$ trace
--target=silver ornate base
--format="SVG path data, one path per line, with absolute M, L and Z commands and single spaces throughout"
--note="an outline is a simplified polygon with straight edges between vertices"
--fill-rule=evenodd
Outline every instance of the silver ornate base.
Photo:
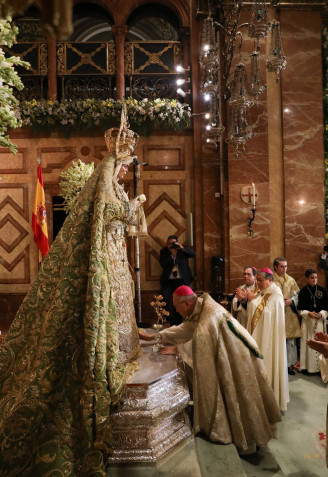
M 191 431 L 187 408 L 189 400 L 189 393 L 181 366 L 175 356 L 163 356 L 153 352 L 151 346 L 143 347 L 143 353 L 139 360 L 139 370 L 134 375 L 132 381 L 128 384 L 123 406 L 118 410 L 112 413 L 112 421 L 114 448 L 108 463 L 155 463 L 184 440 L 191 435 Z

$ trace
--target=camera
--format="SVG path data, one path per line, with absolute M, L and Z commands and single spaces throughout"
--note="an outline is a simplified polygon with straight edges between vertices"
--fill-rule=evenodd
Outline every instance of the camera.
M 170 248 L 172 249 L 176 249 L 180 248 L 179 245 L 178 245 L 175 243 L 173 243 Z

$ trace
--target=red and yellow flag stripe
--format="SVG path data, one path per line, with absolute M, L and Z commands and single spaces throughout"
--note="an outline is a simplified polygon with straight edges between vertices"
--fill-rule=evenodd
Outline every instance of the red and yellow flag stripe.
M 34 239 L 43 257 L 45 257 L 49 250 L 49 246 L 47 224 L 47 217 L 45 203 L 45 197 L 43 180 L 41 166 L 39 163 L 38 168 L 38 173 L 35 193 L 34 200 L 32 218 L 32 228 L 34 235 Z

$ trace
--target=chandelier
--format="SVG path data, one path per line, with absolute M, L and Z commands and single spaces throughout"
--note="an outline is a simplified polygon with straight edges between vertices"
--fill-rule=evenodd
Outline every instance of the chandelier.
M 280 72 L 287 66 L 286 58 L 283 53 L 279 20 L 269 21 L 268 4 L 265 0 L 254 0 L 251 9 L 249 22 L 240 24 L 240 17 L 243 6 L 243 0 L 233 0 L 228 5 L 221 22 L 215 22 L 210 13 L 203 21 L 201 43 L 200 64 L 202 72 L 202 83 L 200 91 L 207 105 L 207 112 L 205 116 L 205 133 L 207 141 L 217 146 L 222 139 L 224 132 L 220 114 L 222 101 L 227 101 L 229 110 L 228 131 L 225 138 L 226 142 L 233 146 L 237 158 L 240 151 L 244 152 L 246 143 L 253 135 L 253 128 L 249 121 L 249 109 L 259 101 L 266 88 L 266 86 L 260 64 L 261 48 L 261 42 L 271 34 L 269 52 L 266 63 L 267 71 L 276 73 L 276 81 L 279 81 Z M 241 52 L 243 36 L 241 30 L 247 28 L 247 36 L 254 41 L 254 50 L 249 57 L 250 70 L 247 75 L 245 63 L 242 59 Z M 239 57 L 236 62 L 236 46 L 238 42 Z M 275 1 L 273 9 L 278 5 Z

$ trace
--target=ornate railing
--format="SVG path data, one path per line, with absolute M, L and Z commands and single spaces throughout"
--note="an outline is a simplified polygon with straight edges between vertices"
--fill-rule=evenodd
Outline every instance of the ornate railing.
M 125 74 L 128 80 L 129 95 L 139 100 L 147 97 L 153 99 L 158 97 L 165 98 L 177 98 L 176 88 L 176 80 L 177 78 L 176 65 L 181 64 L 182 56 L 181 42 L 169 42 L 155 41 L 153 42 L 129 42 L 125 44 Z
M 67 42 L 57 44 L 57 74 L 60 79 L 59 91 L 61 99 L 84 99 L 91 98 L 100 99 L 105 99 L 113 97 L 113 83 L 115 72 L 115 51 L 114 42 L 103 43 Z
M 47 97 L 47 86 L 48 64 L 48 53 L 47 44 L 42 42 L 20 42 L 12 46 L 12 48 L 4 48 L 7 56 L 19 56 L 21 59 L 30 63 L 30 68 L 27 70 L 21 66 L 17 66 L 16 69 L 24 84 L 24 89 L 20 91 L 16 91 L 15 95 L 20 101 L 36 99 L 38 100 Z
M 104 99 L 115 97 L 115 43 L 111 42 L 62 42 L 57 44 L 56 70 L 58 99 L 85 99 L 89 98 Z M 154 41 L 152 42 L 126 42 L 125 47 L 125 59 L 126 97 L 131 96 L 139 100 L 146 98 L 153 99 L 158 98 L 177 98 L 176 87 L 177 72 L 175 67 L 182 62 L 182 50 L 180 42 Z M 28 70 L 19 69 L 19 73 L 26 87 L 15 95 L 21 100 L 42 99 L 47 99 L 48 54 L 47 44 L 43 42 L 28 43 L 21 41 L 6 51 L 8 55 L 15 55 L 29 62 L 32 67 Z

